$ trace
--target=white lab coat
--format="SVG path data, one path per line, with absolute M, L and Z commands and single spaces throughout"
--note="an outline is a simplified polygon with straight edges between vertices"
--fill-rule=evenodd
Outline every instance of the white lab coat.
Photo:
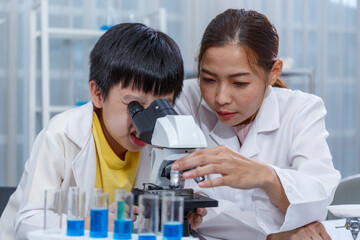
M 270 201 L 268 196 L 260 189 L 242 190 L 224 186 L 207 189 L 200 189 L 193 179 L 186 182 L 186 187 L 190 187 L 220 201 L 218 208 L 208 209 L 208 213 L 198 231 L 205 236 L 222 239 L 265 239 L 268 234 L 297 228 L 311 222 L 324 219 L 327 214 L 327 207 L 331 202 L 336 188 L 341 178 L 339 172 L 334 169 L 330 152 L 326 140 L 328 136 L 325 126 L 325 119 L 326 111 L 323 101 L 318 97 L 298 91 L 278 88 L 268 87 L 264 101 L 241 148 L 234 128 L 222 124 L 201 97 L 200 89 L 196 79 L 185 81 L 182 94 L 176 103 L 175 109 L 180 114 L 188 114 L 193 115 L 204 133 L 209 147 L 224 145 L 245 156 L 265 162 L 274 168 L 283 186 L 290 204 L 285 215 Z M 219 174 L 212 174 L 206 178 L 217 178 Z
M 93 105 L 89 102 L 83 106 L 69 110 L 54 117 L 46 128 L 37 137 L 33 147 L 31 155 L 25 165 L 25 169 L 16 191 L 11 197 L 8 204 L 3 213 L 0 222 L 0 240 L 26 239 L 27 232 L 43 227 L 43 202 L 45 189 L 51 189 L 60 188 L 63 194 L 62 203 L 66 206 L 66 196 L 70 186 L 77 186 L 83 191 L 90 192 L 95 185 L 96 177 L 96 155 L 95 146 L 91 129 L 92 125 Z M 150 160 L 149 153 L 146 149 L 142 152 L 136 179 L 135 187 L 140 187 L 144 181 L 149 179 Z M 59 217 L 50 216 L 52 222 L 59 222 Z M 65 225 L 66 216 L 64 215 L 62 219 Z M 89 205 L 87 200 L 87 211 Z

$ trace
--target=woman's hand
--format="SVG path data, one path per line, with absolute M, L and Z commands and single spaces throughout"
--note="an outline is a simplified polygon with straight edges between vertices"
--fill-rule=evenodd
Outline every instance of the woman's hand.
M 221 174 L 221 176 L 213 179 L 206 180 L 198 183 L 199 187 L 206 188 L 220 186 L 228 186 L 240 189 L 248 189 L 261 188 L 266 192 L 273 203 L 285 214 L 290 203 L 289 203 L 281 183 L 274 169 L 270 166 L 258 160 L 248 158 L 234 151 L 223 145 L 211 148 L 200 150 L 190 154 L 174 162 L 172 169 L 178 171 L 183 171 L 189 169 L 193 169 L 183 173 L 183 177 L 186 179 L 198 177 L 210 174 Z
M 319 222 L 314 222 L 299 228 L 290 231 L 273 234 L 269 235 L 266 240 L 320 240 L 331 240 L 331 238 L 326 231 L 324 225 Z
M 234 188 L 243 189 L 263 188 L 275 178 L 277 178 L 275 171 L 267 165 L 259 161 L 245 157 L 223 145 L 212 148 L 200 150 L 195 152 L 175 161 L 172 167 L 174 170 L 183 171 L 189 169 L 196 168 L 183 173 L 183 177 L 186 179 L 198 177 L 210 174 L 220 174 L 223 176 L 213 179 L 200 182 L 199 186 L 204 188 L 220 186 L 229 186 Z
M 187 216 L 188 220 L 191 225 L 191 228 L 194 230 L 199 227 L 203 220 L 203 217 L 206 216 L 207 212 L 208 211 L 204 208 L 197 208 L 195 213 L 192 213 Z

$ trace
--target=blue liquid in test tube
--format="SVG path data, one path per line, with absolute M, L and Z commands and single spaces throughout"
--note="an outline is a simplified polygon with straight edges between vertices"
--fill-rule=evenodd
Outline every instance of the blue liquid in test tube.
M 93 238 L 103 238 L 108 236 L 108 209 L 91 209 L 90 216 L 90 237 Z
M 67 223 L 67 236 L 83 236 L 84 234 L 84 220 L 82 219 L 78 219 L 80 220 L 68 220 Z
M 152 234 L 142 234 L 138 236 L 138 240 L 156 240 L 156 235 Z
M 126 220 L 118 219 L 114 221 L 114 239 L 132 239 L 132 236 L 133 224 L 131 220 Z
M 181 239 L 183 235 L 183 226 L 181 223 L 177 222 L 169 222 L 163 225 L 163 239 L 166 240 L 181 240 Z

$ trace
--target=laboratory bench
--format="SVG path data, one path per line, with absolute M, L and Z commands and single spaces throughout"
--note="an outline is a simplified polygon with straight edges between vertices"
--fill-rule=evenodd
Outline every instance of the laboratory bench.
M 322 223 L 325 227 L 332 240 L 353 240 L 350 231 L 345 228 L 345 219 L 339 219 L 335 220 L 322 221 Z M 89 231 L 85 231 L 85 236 L 75 237 L 66 236 L 66 232 L 54 232 L 49 231 L 44 233 L 44 230 L 40 230 L 29 233 L 28 240 L 93 240 L 97 238 L 89 238 Z M 182 240 L 199 240 L 199 238 L 189 237 L 183 237 Z M 108 238 L 99 238 L 102 239 L 113 239 L 113 233 L 109 233 Z M 138 240 L 138 235 L 133 233 L 132 240 Z M 158 236 L 156 240 L 161 240 L 163 236 Z M 357 238 L 360 239 L 360 236 Z
M 58 231 L 60 230 L 54 231 L 48 230 L 46 231 L 42 230 L 38 230 L 28 234 L 28 240 L 92 240 L 103 239 L 110 240 L 110 239 L 114 240 L 112 231 L 111 233 L 110 231 L 107 238 L 90 238 L 89 235 L 89 231 L 85 230 L 85 236 L 66 236 L 66 232 L 64 231 Z M 190 236 L 191 237 L 182 237 L 182 240 L 199 240 L 199 238 L 195 238 Z M 138 240 L 138 235 L 136 234 L 132 234 L 132 240 Z M 157 236 L 157 240 L 162 240 L 162 236 Z

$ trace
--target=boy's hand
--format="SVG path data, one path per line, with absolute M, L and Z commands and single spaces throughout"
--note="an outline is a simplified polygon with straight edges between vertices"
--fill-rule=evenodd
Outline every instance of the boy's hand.
M 194 213 L 192 213 L 187 216 L 188 220 L 191 225 L 191 228 L 194 230 L 199 227 L 202 222 L 204 216 L 206 216 L 207 212 L 208 211 L 204 208 L 197 208 L 196 212 Z
M 289 231 L 272 234 L 267 237 L 267 240 L 319 240 L 331 240 L 331 238 L 326 231 L 325 227 L 319 222 L 313 222 L 302 227 Z
M 108 222 L 108 230 L 109 232 L 113 232 L 114 226 L 114 204 L 110 204 L 112 205 L 109 205 L 109 209 Z M 90 216 L 86 216 L 84 220 L 85 220 L 85 230 L 90 230 Z
M 138 206 L 133 206 L 133 213 L 132 220 L 134 223 L 137 219 L 138 210 Z
M 109 205 L 108 223 L 108 230 L 109 232 L 113 232 L 114 228 L 114 215 L 115 207 L 115 203 L 113 203 Z
M 113 203 L 109 205 L 109 222 L 110 220 L 110 214 L 112 214 L 112 223 L 114 220 L 114 218 L 115 204 Z M 138 206 L 133 206 L 132 221 L 136 221 L 138 212 Z M 125 212 L 128 214 L 129 207 L 126 203 L 125 208 Z M 110 225 L 110 222 L 109 223 Z
M 88 217 L 85 217 L 84 221 L 85 219 L 85 230 L 90 230 L 90 216 L 86 216 Z

